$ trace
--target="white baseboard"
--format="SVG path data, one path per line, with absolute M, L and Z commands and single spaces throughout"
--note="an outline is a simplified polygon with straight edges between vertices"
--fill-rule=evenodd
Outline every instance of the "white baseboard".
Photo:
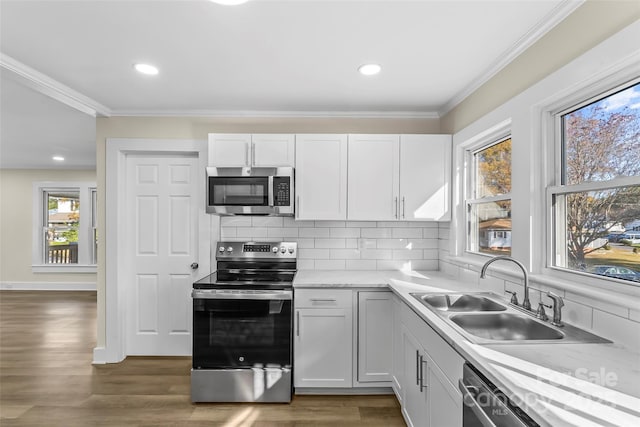
M 96 291 L 96 282 L 0 282 L 0 290 L 50 291 Z

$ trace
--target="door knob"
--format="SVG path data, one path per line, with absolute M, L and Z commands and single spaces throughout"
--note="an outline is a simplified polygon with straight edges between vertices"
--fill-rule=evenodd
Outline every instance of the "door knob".
M 190 265 L 191 269 L 196 270 L 194 269 L 198 269 L 199 265 L 197 262 L 195 262 Z

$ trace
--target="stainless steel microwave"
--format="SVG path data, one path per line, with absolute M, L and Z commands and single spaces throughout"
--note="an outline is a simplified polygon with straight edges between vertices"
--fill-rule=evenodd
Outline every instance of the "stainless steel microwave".
M 265 168 L 261 167 L 206 167 L 206 174 L 206 197 L 207 203 L 205 212 L 223 215 L 257 215 L 294 216 L 294 169 L 290 167 Z

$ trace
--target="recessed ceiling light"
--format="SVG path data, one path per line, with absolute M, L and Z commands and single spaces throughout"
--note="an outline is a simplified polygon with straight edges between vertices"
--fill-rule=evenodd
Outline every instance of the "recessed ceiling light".
M 54 156 L 51 158 L 55 161 L 57 161 L 61 162 L 65 160 L 66 159 L 62 156 Z
M 134 67 L 137 71 L 143 74 L 150 75 L 157 75 L 159 72 L 158 68 L 154 66 L 149 64 L 138 63 L 134 65 Z
M 358 69 L 359 72 L 364 75 L 369 76 L 378 74 L 381 70 L 381 66 L 377 64 L 367 64 L 361 65 Z
M 248 1 L 249 0 L 209 0 L 211 1 L 218 4 L 225 5 L 239 5 L 244 3 Z

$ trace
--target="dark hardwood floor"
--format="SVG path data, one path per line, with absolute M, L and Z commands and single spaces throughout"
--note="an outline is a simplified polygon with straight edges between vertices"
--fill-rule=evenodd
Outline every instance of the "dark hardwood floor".
M 118 364 L 92 365 L 92 352 L 96 342 L 96 292 L 58 292 L 0 291 L 0 426 L 223 426 L 227 427 L 264 426 L 405 426 L 395 396 L 295 396 L 291 404 L 191 404 L 190 399 L 190 357 L 130 357 Z

